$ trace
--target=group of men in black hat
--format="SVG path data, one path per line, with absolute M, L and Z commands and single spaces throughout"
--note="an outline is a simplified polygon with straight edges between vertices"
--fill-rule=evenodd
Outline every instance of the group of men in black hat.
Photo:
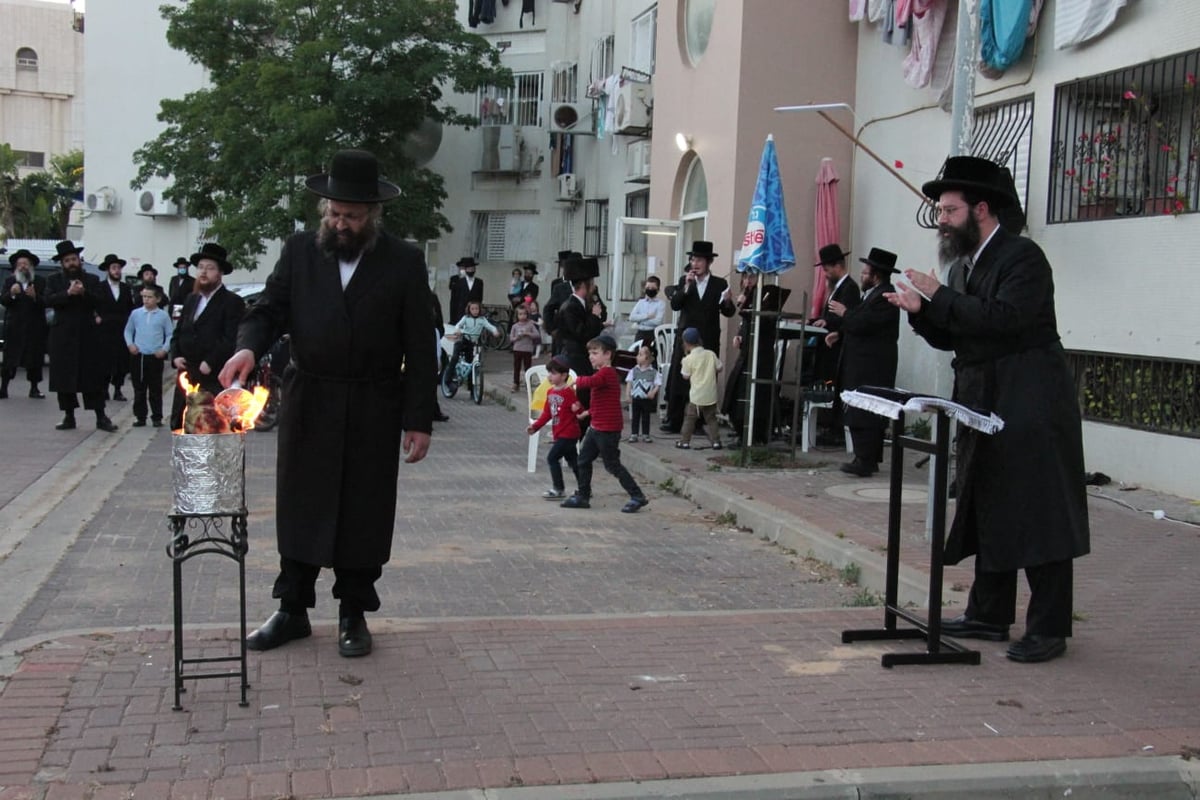
M 9 384 L 19 369 L 24 369 L 30 385 L 29 398 L 40 399 L 45 397 L 39 387 L 43 374 L 48 326 L 46 321 L 44 300 L 46 292 L 45 279 L 34 271 L 40 262 L 39 256 L 26 249 L 21 249 L 8 256 L 12 274 L 6 277 L 0 290 L 0 304 L 5 308 L 3 365 L 0 369 L 0 399 L 7 399 Z

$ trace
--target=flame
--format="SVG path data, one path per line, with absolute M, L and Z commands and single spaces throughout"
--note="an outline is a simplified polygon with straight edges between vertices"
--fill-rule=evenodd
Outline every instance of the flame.
M 251 391 L 235 388 L 228 389 L 217 396 L 215 403 L 217 410 L 229 423 L 231 430 L 238 432 L 252 429 L 259 415 L 269 399 L 269 388 L 258 386 Z
M 181 371 L 178 377 L 178 384 L 185 394 L 193 394 L 201 389 L 199 384 L 193 384 L 188 381 L 186 373 Z

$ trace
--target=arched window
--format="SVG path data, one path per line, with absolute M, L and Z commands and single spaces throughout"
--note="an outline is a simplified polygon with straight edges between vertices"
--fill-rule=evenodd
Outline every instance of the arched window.
M 23 70 L 38 71 L 38 57 L 36 52 L 32 48 L 22 47 L 17 50 L 16 57 L 16 70 Z
M 706 239 L 706 231 L 709 206 L 707 192 L 707 182 L 704 168 L 699 157 L 695 157 L 689 166 L 683 192 L 680 213 L 680 218 L 683 225 L 682 235 L 685 245 L 690 246 L 693 241 Z

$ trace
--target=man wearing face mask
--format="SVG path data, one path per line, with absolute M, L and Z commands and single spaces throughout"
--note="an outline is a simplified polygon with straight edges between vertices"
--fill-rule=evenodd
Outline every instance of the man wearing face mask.
M 82 394 L 84 408 L 95 412 L 97 430 L 115 432 L 118 428 L 106 415 L 107 364 L 104 359 L 102 338 L 98 334 L 101 318 L 97 312 L 98 294 L 102 289 L 97 278 L 83 271 L 81 255 L 83 250 L 68 239 L 56 244 L 56 254 L 53 259 L 61 264 L 62 272 L 49 276 L 46 288 L 46 306 L 55 310 L 55 322 L 49 333 L 50 373 L 49 389 L 57 394 L 59 407 L 64 413 L 63 419 L 55 428 L 59 430 L 76 429 L 75 410 L 79 405 L 77 394 Z
M 630 312 L 628 320 L 636 326 L 636 340 L 649 348 L 653 355 L 656 350 L 654 333 L 656 327 L 662 324 L 666 314 L 666 301 L 659 296 L 660 290 L 660 280 L 657 276 L 651 275 L 646 278 L 644 286 L 644 296 L 637 301 Z
M 173 263 L 177 273 L 171 277 L 168 285 L 169 311 L 173 320 L 177 319 L 184 302 L 194 289 L 195 279 L 189 275 L 190 262 L 187 258 L 181 256 Z
M 34 273 L 39 260 L 30 250 L 20 249 L 8 258 L 14 273 L 5 280 L 0 293 L 0 305 L 5 306 L 3 370 L 0 374 L 0 399 L 8 398 L 8 385 L 20 367 L 24 367 L 30 384 L 29 397 L 39 399 L 45 396 L 37 387 L 41 380 L 46 346 L 47 329 L 44 310 L 45 280 Z
M 450 287 L 449 314 L 449 319 L 455 321 L 462 318 L 465 313 L 468 302 L 475 301 L 482 304 L 484 287 L 483 280 L 475 277 L 477 264 L 473 257 L 467 256 L 459 260 L 456 265 L 459 269 L 459 274 L 451 279 Z

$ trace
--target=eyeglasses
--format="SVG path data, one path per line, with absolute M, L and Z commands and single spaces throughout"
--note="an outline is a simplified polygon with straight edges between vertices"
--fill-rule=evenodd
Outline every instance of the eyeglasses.
M 936 217 L 939 218 L 947 218 L 953 216 L 961 209 L 966 208 L 970 208 L 970 205 L 951 205 L 947 206 L 939 205 L 935 207 Z

